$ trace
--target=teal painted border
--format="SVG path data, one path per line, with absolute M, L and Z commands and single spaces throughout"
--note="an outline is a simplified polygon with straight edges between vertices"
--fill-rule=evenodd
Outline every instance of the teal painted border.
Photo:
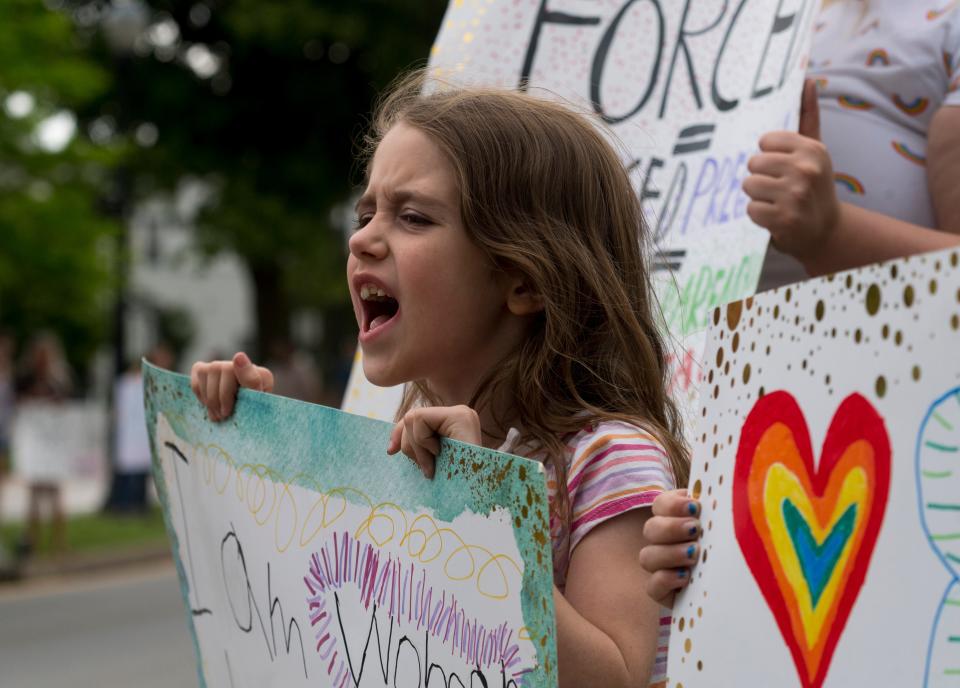
M 538 462 L 450 440 L 443 440 L 434 480 L 426 480 L 414 464 L 400 455 L 391 457 L 385 454 L 391 424 L 269 394 L 240 390 L 236 410 L 230 419 L 217 425 L 208 421 L 200 403 L 194 397 L 187 377 L 159 369 L 143 361 L 147 425 L 153 450 L 154 476 L 174 554 L 179 550 L 170 518 L 168 494 L 154 440 L 157 413 L 163 413 L 178 436 L 194 444 L 216 443 L 235 455 L 267 466 L 297 485 L 312 490 L 327 490 L 346 485 L 361 486 L 367 495 L 378 502 L 388 500 L 409 511 L 429 509 L 437 520 L 450 521 L 465 511 L 485 515 L 502 506 L 517 517 L 525 506 L 529 518 L 516 518 L 513 524 L 515 542 L 525 565 L 522 592 L 523 617 L 537 651 L 540 669 L 528 675 L 524 686 L 552 688 L 557 685 L 555 619 L 546 480 L 542 465 Z M 205 687 L 200 652 L 192 617 L 187 612 L 198 662 L 200 685 Z M 175 556 L 184 601 L 189 609 L 187 578 L 181 561 Z

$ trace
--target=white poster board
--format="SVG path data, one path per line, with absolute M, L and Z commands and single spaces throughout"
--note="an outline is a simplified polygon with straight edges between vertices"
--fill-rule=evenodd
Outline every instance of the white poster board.
M 171 539 L 198 660 L 200 685 L 211 688 L 415 686 L 553 688 L 557 684 L 556 642 L 546 480 L 542 463 L 445 440 L 431 481 L 406 457 L 385 454 L 391 425 L 289 399 L 242 389 L 230 421 L 212 424 L 191 391 L 188 378 L 144 365 L 147 415 L 154 455 L 154 476 Z
M 670 686 L 956 686 L 960 680 L 960 251 L 947 251 L 889 262 L 769 292 L 716 310 L 708 337 L 702 411 L 696 434 L 691 486 L 702 502 L 702 555 L 690 585 L 675 603 L 669 655 Z

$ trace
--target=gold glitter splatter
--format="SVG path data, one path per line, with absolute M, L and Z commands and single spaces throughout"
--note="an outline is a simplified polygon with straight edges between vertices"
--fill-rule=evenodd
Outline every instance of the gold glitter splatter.
M 928 286 L 928 291 L 929 289 L 930 294 L 935 294 L 937 291 L 938 285 L 936 279 L 931 279 Z
M 680 617 L 679 623 L 678 627 L 679 631 L 683 632 L 685 627 L 685 617 Z
M 862 332 L 858 327 L 855 331 L 854 335 L 854 339 L 857 344 L 861 343 L 862 337 Z
M 741 301 L 736 301 L 728 304 L 726 316 L 727 322 L 729 329 L 734 330 L 737 326 L 740 320 L 742 314 L 743 304 Z
M 884 324 L 882 328 L 881 333 L 883 339 L 887 339 L 889 336 L 890 329 L 888 324 Z
M 897 330 L 894 337 L 894 341 L 897 346 L 901 345 L 903 339 L 903 335 L 902 331 L 898 330 Z
M 703 667 L 703 663 L 700 659 L 699 661 L 698 659 L 697 666 L 698 671 L 702 671 Z
M 694 484 L 692 488 L 692 497 L 695 499 L 699 499 L 702 489 L 702 485 L 701 480 L 697 479 Z
M 909 308 L 913 305 L 914 301 L 914 290 L 912 285 L 907 285 L 904 290 L 903 295 L 903 299 L 905 306 Z
M 785 291 L 785 301 L 788 302 L 791 300 L 792 294 L 792 290 L 789 286 Z
M 743 372 L 743 383 L 746 384 L 749 382 L 751 374 L 751 367 L 749 363 L 745 365 Z
M 912 377 L 914 381 L 919 381 L 921 376 L 921 371 L 920 366 L 914 365 L 911 372 Z
M 739 347 L 739 333 L 735 333 L 731 344 L 733 353 L 734 352 L 738 352 L 737 351 Z
M 951 326 L 953 330 L 957 330 L 960 326 L 960 316 L 956 314 L 951 316 Z
M 685 652 L 690 652 L 692 648 L 692 641 L 689 637 L 685 639 L 684 644 L 684 648 Z
M 716 366 L 719 367 L 723 364 L 724 356 L 724 351 L 722 347 L 718 349 L 716 355 Z
M 879 286 L 875 283 L 868 288 L 865 301 L 867 313 L 872 316 L 878 312 L 881 304 L 881 292 Z
M 875 389 L 877 396 L 881 398 L 885 396 L 887 386 L 885 378 L 883 375 L 877 377 L 875 384 Z
M 815 311 L 815 316 L 817 321 L 822 320 L 825 312 L 825 305 L 823 300 L 818 300 L 816 304 Z

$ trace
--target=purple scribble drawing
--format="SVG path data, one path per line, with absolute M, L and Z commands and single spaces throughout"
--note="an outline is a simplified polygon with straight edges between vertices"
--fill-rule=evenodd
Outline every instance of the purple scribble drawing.
M 487 628 L 468 616 L 454 595 L 443 591 L 439 594 L 428 584 L 426 570 L 383 552 L 370 543 L 361 543 L 345 532 L 333 535 L 320 550 L 312 554 L 309 572 L 304 578 L 309 594 L 307 598 L 310 621 L 315 630 L 316 649 L 323 661 L 328 661 L 327 670 L 337 688 L 359 682 L 344 648 L 338 648 L 339 636 L 335 619 L 338 611 L 327 605 L 333 593 L 350 583 L 358 588 L 364 610 L 386 611 L 388 620 L 412 630 L 421 631 L 440 641 L 450 653 L 459 656 L 466 666 L 492 670 L 522 686 L 522 677 L 532 669 L 518 667 L 521 661 L 516 631 L 505 623 L 493 628 Z

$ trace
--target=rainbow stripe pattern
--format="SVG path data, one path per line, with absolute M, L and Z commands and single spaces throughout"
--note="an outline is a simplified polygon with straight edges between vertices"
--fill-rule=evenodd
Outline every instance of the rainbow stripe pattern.
M 941 9 L 932 9 L 927 11 L 926 18 L 929 21 L 934 21 L 940 18 L 955 8 L 958 4 L 957 0 L 953 0 Z
M 871 51 L 868 55 L 866 62 L 866 66 L 871 66 L 882 65 L 887 66 L 891 64 L 889 55 L 885 49 L 879 48 Z
M 898 95 L 894 93 L 892 100 L 895 106 L 901 111 L 910 116 L 917 116 L 926 111 L 930 103 L 930 99 L 919 97 L 912 101 L 906 102 Z
M 863 111 L 872 109 L 874 106 L 868 101 L 850 96 L 843 95 L 838 97 L 838 102 L 841 107 L 848 109 L 859 110 Z
M 891 147 L 902 157 L 911 162 L 924 167 L 926 163 L 926 158 L 922 155 L 911 150 L 909 148 L 905 143 L 897 141 L 891 141 Z
M 735 534 L 746 560 L 790 650 L 802 687 L 822 687 L 835 649 L 864 580 L 882 522 L 889 490 L 891 459 L 889 438 L 882 418 L 864 397 L 854 393 L 840 403 L 828 429 L 819 464 L 815 469 L 808 429 L 802 412 L 792 395 L 782 390 L 762 397 L 750 412 L 742 428 L 734 472 L 733 509 Z
M 855 177 L 846 173 L 836 172 L 834 175 L 834 181 L 853 194 L 864 195 L 865 191 L 864 185 Z

